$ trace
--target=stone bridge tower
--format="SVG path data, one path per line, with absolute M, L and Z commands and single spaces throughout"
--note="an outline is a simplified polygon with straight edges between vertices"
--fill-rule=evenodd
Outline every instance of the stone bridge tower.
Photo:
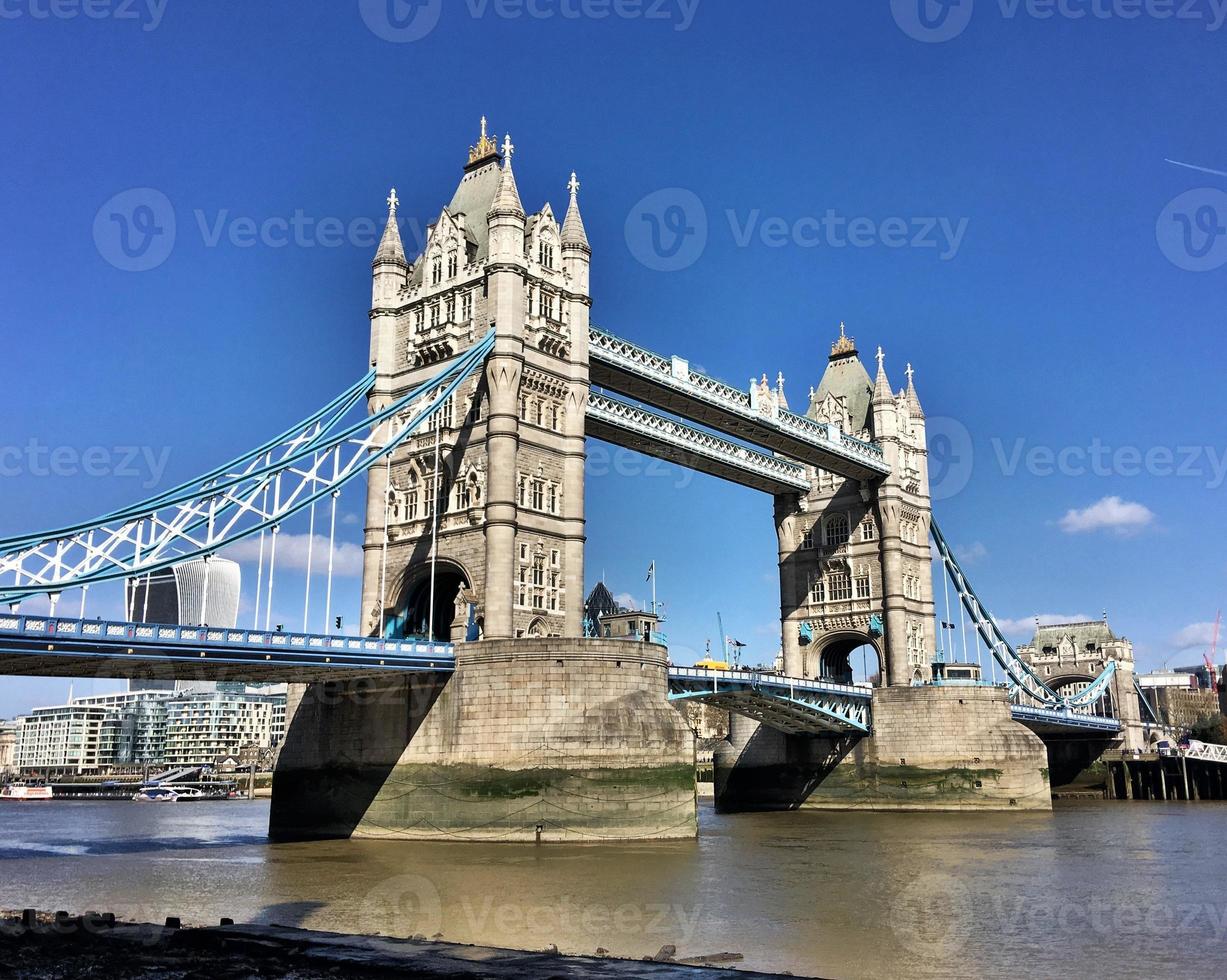
M 378 374 L 371 399 L 372 411 L 427 381 L 491 330 L 497 335 L 485 372 L 466 379 L 441 413 L 437 428 L 427 426 L 404 443 L 387 465 L 373 468 L 369 477 L 363 582 L 363 630 L 366 635 L 426 636 L 458 642 L 468 635 L 470 608 L 482 639 L 581 635 L 583 602 L 585 415 L 588 391 L 589 245 L 578 206 L 578 183 L 572 174 L 569 209 L 560 228 L 549 203 L 531 217 L 524 211 L 512 166 L 513 144 L 508 136 L 500 150 L 485 121 L 453 197 L 428 229 L 423 253 L 409 260 L 399 232 L 395 189 L 389 199 L 388 223 L 373 264 L 370 361 Z
M 866 644 L 877 650 L 882 684 L 898 686 L 929 680 L 936 643 L 929 530 L 931 518 L 925 421 L 909 364 L 907 388 L 893 393 L 879 348 L 876 379 L 871 381 L 853 341 L 842 327 L 817 390 L 811 389 L 807 416 L 836 426 L 847 435 L 881 444 L 892 473 L 877 484 L 857 483 L 811 467 L 809 495 L 776 497 L 775 510 L 780 553 L 783 642 L 786 674 L 822 678 L 850 682 L 850 654 Z

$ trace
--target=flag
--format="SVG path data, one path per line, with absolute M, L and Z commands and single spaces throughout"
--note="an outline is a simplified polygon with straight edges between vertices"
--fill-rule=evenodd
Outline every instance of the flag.
M 648 571 L 645 581 L 650 581 L 653 579 L 655 571 L 655 565 L 654 560 L 650 565 Z

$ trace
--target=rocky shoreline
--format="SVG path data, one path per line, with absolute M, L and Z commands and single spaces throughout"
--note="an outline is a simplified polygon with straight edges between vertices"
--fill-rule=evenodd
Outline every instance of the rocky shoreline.
M 113 915 L 88 912 L 83 915 L 29 911 L 0 913 L 0 977 L 45 978 L 88 977 L 228 980 L 241 977 L 330 978 L 350 976 L 420 978 L 431 980 L 613 980 L 624 977 L 648 980 L 700 980 L 730 973 L 725 965 L 742 959 L 737 954 L 720 954 L 678 963 L 670 946 L 641 961 L 562 955 L 554 949 L 536 952 L 453 944 L 427 940 L 345 935 L 271 925 L 236 925 L 227 920 L 212 928 L 182 928 L 174 917 L 162 925 L 121 922 Z M 783 976 L 745 971 L 736 975 L 754 978 Z

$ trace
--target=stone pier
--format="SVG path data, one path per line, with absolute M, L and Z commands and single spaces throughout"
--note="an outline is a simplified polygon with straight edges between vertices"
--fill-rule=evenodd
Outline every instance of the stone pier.
M 667 700 L 667 665 L 663 648 L 624 640 L 524 639 L 458 645 L 455 674 L 316 685 L 292 691 L 287 737 L 275 774 L 270 834 L 279 840 L 350 837 L 482 841 L 596 841 L 689 838 L 697 835 L 693 732 Z
M 876 688 L 873 697 L 873 734 L 867 738 L 788 736 L 735 715 L 728 745 L 718 749 L 715 759 L 716 803 L 722 811 L 812 808 L 894 810 L 975 810 L 1050 809 L 1047 753 L 1042 739 L 1012 719 L 1005 691 L 990 687 L 924 687 Z

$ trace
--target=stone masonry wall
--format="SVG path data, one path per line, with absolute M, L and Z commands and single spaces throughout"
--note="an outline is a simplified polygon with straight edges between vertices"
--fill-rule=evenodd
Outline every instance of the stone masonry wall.
M 632 642 L 544 638 L 459 645 L 456 673 L 437 688 L 411 690 L 400 680 L 381 693 L 380 704 L 364 712 L 307 698 L 294 716 L 274 787 L 273 836 L 350 836 L 380 838 L 503 841 L 593 841 L 687 838 L 697 835 L 693 734 L 667 699 L 666 663 L 662 649 Z
M 1012 719 L 1005 691 L 994 687 L 926 687 L 875 689 L 873 693 L 873 736 L 858 743 L 805 802 L 806 808 L 952 810 L 1051 809 L 1047 750 L 1039 737 Z

